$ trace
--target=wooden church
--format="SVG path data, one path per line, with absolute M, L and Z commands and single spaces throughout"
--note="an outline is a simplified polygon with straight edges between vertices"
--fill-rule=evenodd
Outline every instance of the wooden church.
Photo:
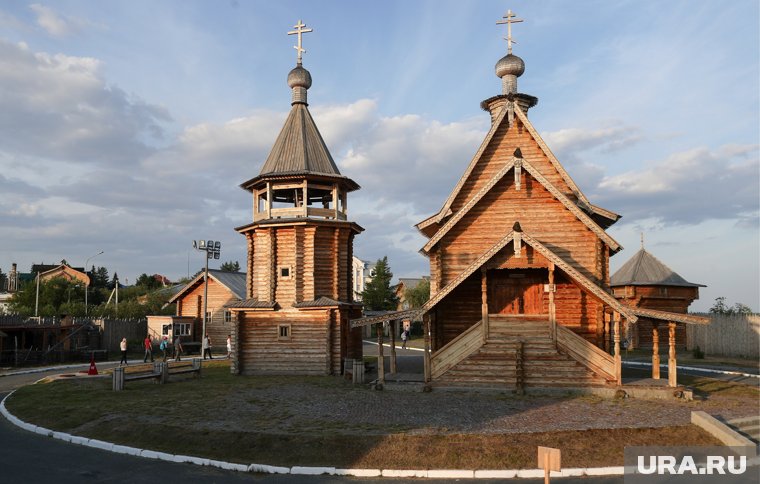
M 491 115 L 491 128 L 439 211 L 415 226 L 428 240 L 421 252 L 430 259 L 431 297 L 421 310 L 426 334 L 425 381 L 434 385 L 475 385 L 497 387 L 577 387 L 621 384 L 621 329 L 636 322 L 642 309 L 622 304 L 610 291 L 609 259 L 623 248 L 605 230 L 621 218 L 618 214 L 590 203 L 528 119 L 528 111 L 538 103 L 535 97 L 518 92 L 517 81 L 526 68 L 523 60 L 512 53 L 511 26 L 516 21 L 510 10 L 501 22 L 508 25 L 508 53 L 495 64 L 496 76 L 501 79 L 502 93 L 484 100 L 480 106 Z M 647 318 L 671 322 L 686 315 L 647 309 Z M 379 324 L 379 318 L 354 321 L 353 325 Z M 675 352 L 672 344 L 672 379 L 675 386 Z
M 347 198 L 349 193 L 360 188 L 358 184 L 340 173 L 308 109 L 307 92 L 312 83 L 311 74 L 302 66 L 302 33 L 310 32 L 300 20 L 291 33 L 298 36 L 297 66 L 288 73 L 287 82 L 292 91 L 291 110 L 279 135 L 259 174 L 240 185 L 252 194 L 252 222 L 236 229 L 247 238 L 246 299 L 226 306 L 238 316 L 232 335 L 234 351 L 232 372 L 246 374 L 270 373 L 277 374 L 340 374 L 344 358 L 362 358 L 361 329 L 350 329 L 349 320 L 361 316 L 361 305 L 353 302 L 352 285 L 353 238 L 364 229 L 347 218 Z

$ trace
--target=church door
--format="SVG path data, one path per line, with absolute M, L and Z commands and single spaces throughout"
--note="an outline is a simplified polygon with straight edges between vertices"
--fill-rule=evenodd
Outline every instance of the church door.
M 489 314 L 544 314 L 543 299 L 543 284 L 547 282 L 547 277 L 542 270 L 494 270 L 489 272 L 488 277 L 489 292 L 488 296 Z

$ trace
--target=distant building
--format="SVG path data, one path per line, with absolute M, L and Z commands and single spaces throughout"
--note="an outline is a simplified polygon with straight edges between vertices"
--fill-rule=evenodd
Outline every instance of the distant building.
M 423 276 L 420 278 L 399 278 L 399 283 L 395 287 L 395 292 L 398 299 L 398 310 L 405 310 L 410 309 L 410 305 L 406 300 L 406 291 L 415 288 L 424 281 L 430 281 L 430 276 Z

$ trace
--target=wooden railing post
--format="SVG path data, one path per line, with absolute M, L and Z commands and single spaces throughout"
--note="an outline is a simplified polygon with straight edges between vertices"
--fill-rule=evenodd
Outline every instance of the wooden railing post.
M 483 330 L 483 344 L 486 343 L 489 336 L 489 326 L 488 309 L 487 286 L 487 272 L 484 266 L 481 270 L 481 283 L 482 303 L 481 314 L 482 312 Z
M 677 385 L 676 351 L 676 323 L 672 322 L 669 322 L 669 348 L 668 371 L 668 383 L 670 387 L 676 387 Z
M 617 313 L 613 313 L 614 323 L 614 348 L 615 352 L 614 357 L 616 382 L 618 386 L 622 385 L 622 360 L 620 350 L 620 331 L 621 315 Z
M 604 315 L 604 350 L 608 353 L 610 353 L 610 334 L 611 336 L 610 320 L 612 317 L 611 313 L 605 312 Z
M 391 348 L 390 353 L 390 374 L 396 374 L 397 372 L 396 350 L 395 345 L 395 340 L 397 328 L 397 320 L 392 320 L 390 327 L 391 336 L 390 334 L 390 344 Z
M 377 324 L 378 352 L 378 385 L 379 389 L 383 388 L 385 381 L 384 356 L 383 341 L 385 322 Z
M 653 342 L 652 349 L 652 379 L 659 380 L 660 378 L 660 368 L 659 345 L 659 324 L 656 322 L 652 322 L 652 338 Z
M 556 311 L 554 298 L 555 288 L 555 277 L 554 279 L 555 264 L 551 262 L 549 264 L 548 280 L 549 286 L 549 318 L 551 326 L 551 332 L 552 338 L 556 347 L 557 339 L 557 330 Z
M 427 314 L 423 316 L 424 328 L 424 380 L 427 385 L 431 382 L 431 363 L 430 359 L 431 343 L 430 318 Z

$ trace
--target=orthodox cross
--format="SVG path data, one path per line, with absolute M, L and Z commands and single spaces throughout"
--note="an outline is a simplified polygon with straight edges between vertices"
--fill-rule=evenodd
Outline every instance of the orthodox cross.
M 508 9 L 508 12 L 502 17 L 506 20 L 502 20 L 495 22 L 498 24 L 507 24 L 508 36 L 503 39 L 507 40 L 508 48 L 508 54 L 512 54 L 512 44 L 517 42 L 512 39 L 511 28 L 512 23 L 520 23 L 524 21 L 521 19 L 515 19 L 516 15 Z
M 289 31 L 288 35 L 298 35 L 298 45 L 293 47 L 297 50 L 297 63 L 300 65 L 302 62 L 302 53 L 306 51 L 302 47 L 302 34 L 314 31 L 311 29 L 303 29 L 306 25 L 299 19 L 297 24 L 293 27 L 297 30 Z

